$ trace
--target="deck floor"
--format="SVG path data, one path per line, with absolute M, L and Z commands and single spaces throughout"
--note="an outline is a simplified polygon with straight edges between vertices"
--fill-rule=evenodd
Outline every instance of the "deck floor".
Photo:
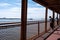
M 60 27 L 52 33 L 46 40 L 58 40 L 56 39 L 60 38 Z M 48 35 L 44 35 L 40 37 L 35 40 L 44 40 L 44 37 Z M 50 33 L 52 31 L 51 29 Z M 49 34 L 48 32 L 47 34 Z
M 60 26 L 51 36 L 46 39 L 47 40 L 58 40 L 56 39 L 60 38 Z

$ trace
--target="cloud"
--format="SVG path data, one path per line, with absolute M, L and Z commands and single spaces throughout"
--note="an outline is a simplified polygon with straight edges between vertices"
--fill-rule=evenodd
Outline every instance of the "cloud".
M 16 6 L 21 7 L 21 3 L 15 3 Z
M 41 8 L 35 7 L 33 8 L 28 8 L 28 17 L 31 18 L 45 18 L 45 12 L 46 8 L 44 7 L 39 7 Z M 50 15 L 51 17 L 52 15 L 52 11 L 50 10 L 48 10 L 48 19 Z
M 28 8 L 28 17 L 31 18 L 29 17 L 36 18 L 44 18 L 45 16 L 45 8 Z
M 4 17 L 11 18 L 21 18 L 21 8 L 17 7 L 12 7 L 12 8 L 0 10 L 0 17 Z M 33 7 L 35 8 L 28 8 L 28 12 L 27 10 L 28 16 L 27 14 L 28 18 L 40 18 L 38 19 L 46 17 L 45 16 L 45 7 L 43 8 Z M 48 16 L 52 14 L 52 11 L 49 11 L 48 14 Z
M 0 7 L 10 6 L 12 4 L 4 3 L 0 3 Z
M 44 12 L 45 10 L 45 8 L 28 8 L 28 13 L 33 13 L 35 14 L 38 13 L 36 14 L 40 13 L 40 14 Z
M 15 18 L 13 17 L 17 18 L 21 18 L 21 8 L 17 7 L 13 7 L 8 9 L 3 10 L 5 9 L 1 10 L 0 9 L 0 14 L 1 12 L 0 17 L 9 17 L 7 18 L 11 17 Z M 28 19 L 29 17 L 36 18 L 37 17 L 38 18 L 44 16 L 45 10 L 45 8 L 28 8 Z
M 21 8 L 15 7 L 7 9 L 3 10 L 0 10 L 0 17 L 4 17 L 11 18 L 20 18 L 21 16 Z
M 34 4 L 39 7 L 45 7 L 39 4 Z
M 21 8 L 15 7 L 8 9 L 9 11 L 16 12 L 21 12 Z

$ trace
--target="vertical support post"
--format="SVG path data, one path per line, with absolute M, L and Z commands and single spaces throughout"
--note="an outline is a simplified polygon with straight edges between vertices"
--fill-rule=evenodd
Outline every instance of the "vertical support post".
M 27 20 L 27 0 L 22 0 L 22 4 L 21 13 L 21 40 L 26 40 L 26 32 Z
M 47 32 L 47 18 L 48 8 L 46 6 L 46 10 L 45 19 L 45 32 Z
M 38 23 L 38 37 L 40 32 L 40 31 L 39 20 Z
M 60 13 L 59 15 L 59 25 L 60 23 Z
M 57 14 L 57 26 L 58 24 L 58 12 Z
M 55 16 L 55 11 L 53 11 L 53 18 L 54 22 L 53 20 L 53 25 L 55 25 L 54 21 L 56 20 L 54 20 Z
M 60 18 L 60 13 L 59 15 L 59 20 Z

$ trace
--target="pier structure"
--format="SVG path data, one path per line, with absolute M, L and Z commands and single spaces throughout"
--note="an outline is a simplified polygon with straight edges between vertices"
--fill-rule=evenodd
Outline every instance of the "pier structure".
M 60 36 L 56 36 L 59 35 L 60 35 L 60 0 L 31 0 L 45 7 L 46 8 L 45 11 L 45 19 L 44 24 L 42 21 L 42 23 L 38 21 L 36 22 L 37 21 L 32 22 L 31 20 L 31 22 L 27 22 L 27 10 L 28 0 L 22 0 L 21 3 L 22 4 L 21 7 L 21 22 L 17 22 L 7 23 L 0 23 L 0 28 L 5 28 L 9 27 L 13 26 L 11 27 L 19 26 L 21 28 L 20 32 L 21 30 L 20 39 L 21 40 L 50 40 L 51 39 L 52 40 L 53 38 L 53 36 L 56 37 L 57 40 Z M 37 31 L 37 33 L 33 36 L 29 38 L 27 38 L 27 30 L 28 32 L 27 28 L 29 28 L 26 26 L 30 25 L 34 24 L 35 24 L 34 27 L 36 27 Z M 53 31 L 51 28 L 47 28 L 50 27 L 50 24 L 47 19 L 48 15 L 48 9 L 52 10 L 52 16 L 54 21 L 53 22 L 55 27 Z M 57 13 L 57 20 L 55 22 L 55 13 Z M 41 32 L 43 28 L 43 30 L 45 31 Z M 55 33 L 57 35 L 54 36 Z M 37 27 L 36 25 L 37 23 Z M 43 25 L 40 25 L 41 24 Z M 41 29 L 41 27 L 42 27 L 42 28 Z M 32 29 L 32 31 L 33 31 L 33 30 Z M 56 39 L 54 39 L 54 40 L 55 40 Z
M 48 32 L 47 27 L 47 18 L 48 14 L 47 16 L 48 12 L 48 8 L 49 9 L 53 11 L 52 15 L 53 13 L 52 17 L 53 15 L 53 20 L 55 17 L 55 11 L 57 14 L 57 27 L 55 24 L 55 20 L 54 23 L 55 27 L 53 31 L 50 33 L 48 33 L 47 37 L 46 35 L 42 37 L 44 37 L 44 39 L 42 40 L 46 40 L 46 38 L 48 38 L 52 33 L 58 29 L 60 22 L 60 0 L 31 0 L 45 7 L 46 9 L 45 13 L 46 11 L 45 16 L 45 31 L 42 33 L 44 34 Z M 22 0 L 22 7 L 21 12 L 22 10 L 21 15 L 21 39 L 19 40 L 28 40 L 26 39 L 27 35 L 26 37 L 27 33 L 26 35 L 27 31 L 27 8 L 28 0 Z M 41 32 L 40 34 L 39 31 L 39 24 L 38 26 L 38 35 L 37 35 L 34 37 L 30 38 L 30 40 L 36 40 L 36 38 L 38 38 L 42 36 Z M 59 19 L 58 17 L 59 14 Z M 40 40 L 40 39 L 39 38 L 39 40 Z

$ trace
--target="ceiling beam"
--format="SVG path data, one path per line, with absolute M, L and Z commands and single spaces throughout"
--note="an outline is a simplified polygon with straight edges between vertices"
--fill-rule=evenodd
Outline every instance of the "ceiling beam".
M 60 12 L 58 8 L 60 8 L 60 0 L 32 0 L 34 1 L 45 7 L 47 7 L 51 10 L 55 10 L 55 12 L 60 13 Z M 56 11 L 56 9 L 57 9 L 57 10 Z

